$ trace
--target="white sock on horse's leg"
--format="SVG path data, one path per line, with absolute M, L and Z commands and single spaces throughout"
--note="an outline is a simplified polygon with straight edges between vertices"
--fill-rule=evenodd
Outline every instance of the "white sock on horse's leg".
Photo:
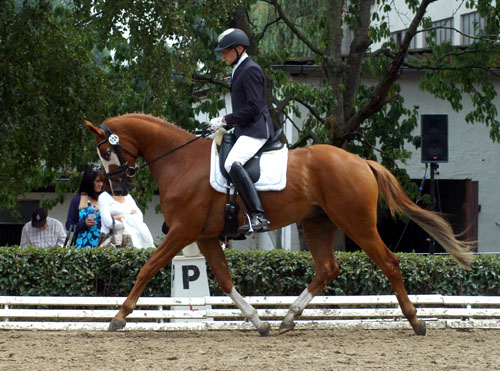
M 242 312 L 245 318 L 251 321 L 258 330 L 263 327 L 264 322 L 262 322 L 258 316 L 257 310 L 244 299 L 237 291 L 233 285 L 232 291 L 228 295 Z
M 301 314 L 304 309 L 310 302 L 313 298 L 313 295 L 309 291 L 307 287 L 292 304 L 289 309 L 283 321 L 282 322 L 283 324 L 292 325 L 295 318 Z

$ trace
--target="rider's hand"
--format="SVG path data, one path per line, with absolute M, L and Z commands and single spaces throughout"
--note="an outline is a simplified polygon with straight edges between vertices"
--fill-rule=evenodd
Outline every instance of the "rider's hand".
M 209 124 L 212 131 L 212 132 L 216 132 L 218 130 L 222 127 L 224 127 L 226 123 L 225 122 L 224 117 L 220 117 L 210 120 Z

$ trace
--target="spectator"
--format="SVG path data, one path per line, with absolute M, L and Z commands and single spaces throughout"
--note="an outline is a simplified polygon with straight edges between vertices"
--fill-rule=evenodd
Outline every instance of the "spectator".
M 31 222 L 26 223 L 22 231 L 21 242 L 20 246 L 35 246 L 40 247 L 63 246 L 66 236 L 63 224 L 56 219 L 49 217 L 46 209 L 42 208 L 38 208 L 33 211 Z
M 75 248 L 91 248 L 96 247 L 99 239 L 101 224 L 101 217 L 98 205 L 98 195 L 102 192 L 105 175 L 103 170 L 96 166 L 89 166 L 85 171 L 80 185 L 79 192 L 71 201 L 67 216 L 66 227 L 69 231 L 73 229 L 75 235 L 73 239 Z
M 110 234 L 114 231 L 116 235 L 125 235 L 124 240 L 127 241 L 129 235 L 132 246 L 140 248 L 149 247 L 154 247 L 153 238 L 147 226 L 143 221 L 143 213 L 138 207 L 134 199 L 128 192 L 133 188 L 133 183 L 129 182 L 113 182 L 113 186 L 111 194 L 106 191 L 102 192 L 98 200 L 102 223 L 101 228 L 101 241 L 109 240 Z M 116 238 L 114 244 L 121 244 L 121 242 L 116 243 Z M 122 241 L 121 237 L 117 240 Z

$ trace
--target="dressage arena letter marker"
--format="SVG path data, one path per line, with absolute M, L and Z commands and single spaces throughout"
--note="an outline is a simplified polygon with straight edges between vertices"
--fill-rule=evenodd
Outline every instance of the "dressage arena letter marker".
M 182 256 L 178 255 L 172 260 L 171 277 L 171 297 L 201 297 L 210 296 L 206 264 L 205 258 L 201 255 L 193 256 Z M 193 306 L 176 306 L 171 309 L 198 311 L 201 310 L 211 309 L 211 305 L 201 306 Z M 200 318 L 198 319 L 172 319 L 171 322 L 211 321 L 214 318 Z
M 189 290 L 189 282 L 196 281 L 200 276 L 200 272 L 199 268 L 195 265 L 183 265 L 182 267 L 183 287 L 185 290 Z M 192 272 L 191 276 L 190 272 Z

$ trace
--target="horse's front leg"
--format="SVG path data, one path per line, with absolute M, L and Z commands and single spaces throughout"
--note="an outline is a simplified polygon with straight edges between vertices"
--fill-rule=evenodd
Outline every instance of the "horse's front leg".
M 115 331 L 124 328 L 126 324 L 126 318 L 135 308 L 136 304 L 146 285 L 156 274 L 159 270 L 175 257 L 176 254 L 184 247 L 193 242 L 194 238 L 190 238 L 180 231 L 190 228 L 172 228 L 158 248 L 154 252 L 141 269 L 138 275 L 135 283 L 131 291 L 118 312 L 112 320 L 107 331 Z
M 261 321 L 255 308 L 242 297 L 235 288 L 229 271 L 227 261 L 219 242 L 218 239 L 199 239 L 198 244 L 200 250 L 205 257 L 207 262 L 211 269 L 219 285 L 225 294 L 229 296 L 240 310 L 246 319 L 253 323 L 261 336 L 268 336 L 271 328 L 269 323 Z

